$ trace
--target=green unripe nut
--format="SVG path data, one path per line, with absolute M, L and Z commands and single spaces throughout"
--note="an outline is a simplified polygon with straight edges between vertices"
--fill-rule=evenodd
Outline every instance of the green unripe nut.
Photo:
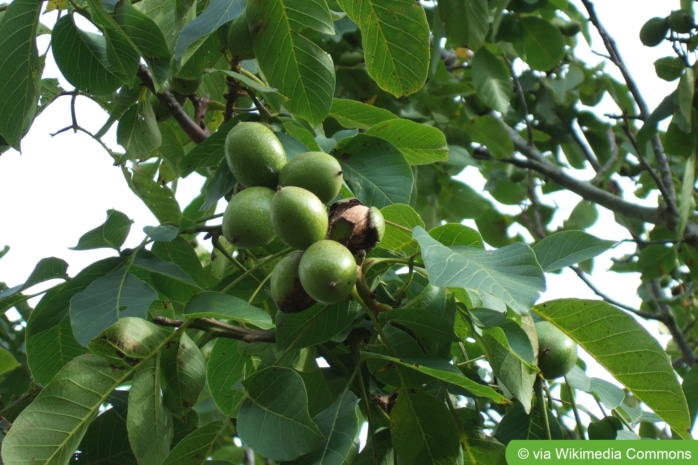
M 538 357 L 538 366 L 542 374 L 545 379 L 554 379 L 565 375 L 575 366 L 577 359 L 577 344 L 563 332 L 551 323 L 547 321 L 541 321 L 535 323 L 539 346 Z
M 275 303 L 280 310 L 285 313 L 295 313 L 303 311 L 313 305 L 316 301 L 310 297 L 301 284 L 299 276 L 299 266 L 303 251 L 293 251 L 281 259 L 275 266 L 272 271 L 270 282 L 270 290 L 272 298 Z
M 167 120 L 171 115 L 169 108 L 163 103 L 161 101 L 158 96 L 152 93 L 149 93 L 147 98 L 148 102 L 151 106 L 155 115 L 156 121 L 161 122 Z
M 328 217 L 325 205 L 320 199 L 311 192 L 300 187 L 290 186 L 279 188 L 272 200 L 271 207 L 271 220 L 273 228 L 280 239 L 289 246 L 302 250 L 314 243 L 326 237 L 328 226 Z
M 284 148 L 272 130 L 263 124 L 256 122 L 242 122 L 235 125 L 226 136 L 224 147 L 226 160 L 233 174 L 239 182 L 247 187 L 262 186 L 274 189 L 278 186 L 278 176 L 281 169 L 286 163 L 286 156 Z
M 253 40 L 249 30 L 246 14 L 246 10 L 243 10 L 238 16 L 229 23 L 226 36 L 226 46 L 235 59 L 242 60 L 252 59 L 255 57 L 253 49 Z
M 175 77 L 170 80 L 169 86 L 170 91 L 181 96 L 188 96 L 194 94 L 198 90 L 202 83 L 204 77 L 199 77 L 195 79 L 190 79 Z
M 642 27 L 639 34 L 641 42 L 646 46 L 653 47 L 659 45 L 667 35 L 669 28 L 668 22 L 666 18 L 654 17 L 648 20 Z
M 222 232 L 225 238 L 233 245 L 241 249 L 246 249 L 264 246 L 271 242 L 275 236 L 275 232 L 271 222 L 271 205 L 275 192 L 269 188 L 256 186 L 244 189 L 231 197 L 223 216 L 222 225 Z
M 341 190 L 343 179 L 341 166 L 337 159 L 327 153 L 314 151 L 300 154 L 289 160 L 279 173 L 279 185 L 284 186 L 295 186 L 304 188 L 314 193 L 324 203 L 333 200 Z
M 667 18 L 667 23 L 669 28 L 673 31 L 677 33 L 687 33 L 691 31 L 695 25 L 693 16 L 688 12 L 684 10 L 673 10 Z
M 322 240 L 314 243 L 304 252 L 299 264 L 299 276 L 302 286 L 310 296 L 319 302 L 327 304 L 334 304 L 344 301 L 352 291 L 355 285 L 357 277 L 357 265 L 351 252 L 344 246 L 334 241 L 328 240 Z

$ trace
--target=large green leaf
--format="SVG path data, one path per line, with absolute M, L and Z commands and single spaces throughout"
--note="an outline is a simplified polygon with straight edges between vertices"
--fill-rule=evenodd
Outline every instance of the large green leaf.
M 163 463 L 170 465 L 201 465 L 213 462 L 208 462 L 207 460 L 219 434 L 227 425 L 222 421 L 213 421 L 193 431 L 180 441 L 172 450 Z
M 361 308 L 357 303 L 352 301 L 330 306 L 316 305 L 305 311 L 296 313 L 278 313 L 276 321 L 277 326 L 276 333 L 277 344 L 283 349 L 293 348 L 297 349 L 322 343 L 328 341 L 349 327 L 362 312 Z
M 478 98 L 488 106 L 494 110 L 504 114 L 508 113 L 509 103 L 513 95 L 513 88 L 508 69 L 502 60 L 494 55 L 488 48 L 481 48 L 475 54 L 471 62 L 472 70 L 472 76 Z
M 514 152 L 514 145 L 503 123 L 500 119 L 493 115 L 489 115 L 480 116 L 467 123 L 463 128 L 474 141 L 486 147 L 494 158 L 509 158 L 513 156 Z
M 245 4 L 245 0 L 212 0 L 204 11 L 196 18 L 184 27 L 178 36 L 174 52 L 174 56 L 177 62 L 181 62 L 184 55 L 190 47 L 218 29 L 221 26 L 237 17 L 244 10 Z
M 537 16 L 523 16 L 520 21 L 523 38 L 524 59 L 532 69 L 536 70 L 545 71 L 557 65 L 565 54 L 565 41 L 559 29 L 550 22 Z
M 338 0 L 339 5 L 360 28 L 367 71 L 381 88 L 398 97 L 412 94 L 422 87 L 428 75 L 429 57 L 429 39 L 430 31 L 423 6 L 411 0 L 368 0 L 362 1 Z
M 449 287 L 459 287 L 481 293 L 489 294 L 500 300 L 518 313 L 527 313 L 545 288 L 545 282 L 543 273 L 531 248 L 521 243 L 512 244 L 493 251 L 487 250 L 460 248 L 456 250 L 446 247 L 434 239 L 421 227 L 415 227 L 413 234 L 415 239 L 419 242 L 430 281 L 435 285 Z
M 379 244 L 379 247 L 409 256 L 419 251 L 419 245 L 412 236 L 411 232 L 413 228 L 417 226 L 424 227 L 425 225 L 418 212 L 414 210 L 411 206 L 404 204 L 393 204 L 382 208 L 381 211 L 386 221 L 386 229 L 385 234 L 382 240 Z
M 29 406 L 25 408 L 15 421 L 3 441 L 2 450 L 2 460 L 5 465 L 67 465 L 86 431 L 89 424 L 97 415 L 110 393 L 131 375 L 132 371 L 112 366 L 103 358 L 93 355 L 84 355 L 73 360 L 59 371 L 53 379 L 39 394 Z
M 0 77 L 0 96 L 0 136 L 11 146 L 19 150 L 21 139 L 32 123 L 36 110 L 41 88 L 41 78 L 43 63 L 39 57 L 35 41 L 42 3 L 32 0 L 15 0 L 8 5 L 7 9 L 0 19 Z
M 403 119 L 391 119 L 368 128 L 365 134 L 376 136 L 385 140 L 400 150 L 410 165 L 422 165 L 448 160 L 448 149 L 444 134 L 436 128 Z
M 533 249 L 541 266 L 545 272 L 557 270 L 592 258 L 606 251 L 614 245 L 616 241 L 603 240 L 582 231 L 562 231 L 549 236 L 545 238 L 533 245 Z
M 387 361 L 402 366 L 406 367 L 435 379 L 457 386 L 466 390 L 475 396 L 488 398 L 498 403 L 508 403 L 508 400 L 501 394 L 488 386 L 476 382 L 465 376 L 455 367 L 449 363 L 442 360 L 438 361 L 433 359 L 427 360 L 405 360 L 386 355 L 373 352 L 362 352 L 362 356 L 368 359 L 377 359 Z
M 28 278 L 24 283 L 5 290 L 0 293 L 0 301 L 18 293 L 35 285 L 53 279 L 68 279 L 67 271 L 68 265 L 64 260 L 54 257 L 49 257 L 40 260 Z
M 125 149 L 126 155 L 126 159 L 132 160 L 141 159 L 148 159 L 153 151 L 161 145 L 162 141 L 162 137 L 151 103 L 146 99 L 142 99 L 126 111 L 121 118 L 117 126 L 117 143 Z
M 130 445 L 139 463 L 159 465 L 169 453 L 170 445 L 174 432 L 171 414 L 164 406 L 161 391 L 161 368 L 159 360 L 156 356 L 140 366 L 134 374 L 129 391 L 128 402 L 127 427 Z
M 667 423 L 680 436 L 686 439 L 690 438 L 691 421 L 687 402 L 667 354 L 655 339 L 631 316 L 606 302 L 575 299 L 562 299 L 541 304 L 534 307 L 533 311 L 559 328 L 575 341 L 612 375 Z
M 399 118 L 396 115 L 385 109 L 377 107 L 355 100 L 334 98 L 330 110 L 330 116 L 334 117 L 340 125 L 346 128 L 353 128 L 366 129 L 380 123 Z
M 331 57 L 303 34 L 303 29 L 308 28 L 327 34 L 334 34 L 334 29 L 330 12 L 324 0 L 249 0 L 246 9 L 247 20 L 254 39 L 253 48 L 259 65 L 270 85 L 277 88 L 288 100 L 285 104 L 290 111 L 315 125 L 321 122 L 328 113 L 334 96 L 335 82 L 334 66 Z
M 181 210 L 173 192 L 169 187 L 160 184 L 144 174 L 135 171 L 128 185 L 131 189 L 143 202 L 160 222 L 160 224 L 169 225 L 179 225 L 182 218 Z
M 86 347 L 92 339 L 123 317 L 136 317 L 145 318 L 152 302 L 158 298 L 157 294 L 148 284 L 132 275 L 125 268 L 95 280 L 86 288 L 72 297 L 70 301 L 70 314 L 73 331 L 78 342 Z
M 100 334 L 90 342 L 89 347 L 92 353 L 99 355 L 110 361 L 113 366 L 134 366 L 147 359 L 157 351 L 159 345 L 172 333 L 171 329 L 156 325 L 142 318 L 126 317 L 121 319 Z
M 273 325 L 270 316 L 261 308 L 251 305 L 243 299 L 231 295 L 215 292 L 204 292 L 194 296 L 187 304 L 184 312 L 186 318 L 216 318 L 230 320 L 246 324 L 250 324 L 263 329 L 270 329 Z
M 118 403 L 113 395 L 107 400 L 111 405 L 110 409 L 104 412 L 91 422 L 88 429 L 79 446 L 80 454 L 80 460 L 86 463 L 99 464 L 138 465 L 130 446 L 127 433 L 125 405 L 119 405 L 119 402 L 125 404 L 120 398 Z
M 236 417 L 239 406 L 244 397 L 244 393 L 235 386 L 246 376 L 250 376 L 253 370 L 253 359 L 241 353 L 240 346 L 241 342 L 236 340 L 222 338 L 218 338 L 211 349 L 206 367 L 206 372 L 208 387 L 215 403 L 218 408 L 224 415 Z
M 75 24 L 73 15 L 69 14 L 60 18 L 55 25 L 51 36 L 52 50 L 56 63 L 65 79 L 76 88 L 84 92 L 99 95 L 108 95 L 115 91 L 122 83 L 120 76 L 111 68 L 107 56 L 107 45 L 104 36 L 91 32 L 81 30 Z
M 334 154 L 339 160 L 342 166 L 345 181 L 356 197 L 360 199 L 364 204 L 380 208 L 393 203 L 409 203 L 412 190 L 413 178 L 412 170 L 402 154 L 396 147 L 377 137 L 363 134 L 359 134 L 353 137 L 344 139 L 339 142 Z
M 123 213 L 116 210 L 111 209 L 107 211 L 107 219 L 104 224 L 84 234 L 80 238 L 77 245 L 72 248 L 74 250 L 86 250 L 100 248 L 112 248 L 116 250 L 120 249 L 129 233 L 131 225 L 134 222 Z
M 178 341 L 165 349 L 161 357 L 161 362 L 163 381 L 162 387 L 164 402 L 169 411 L 181 418 L 185 418 L 197 401 L 204 387 L 206 379 L 206 361 L 201 351 L 194 341 L 183 331 Z
M 291 369 L 279 367 L 269 367 L 255 373 L 243 381 L 247 395 L 238 415 L 237 429 L 240 437 L 245 443 L 262 456 L 278 461 L 292 460 L 308 453 L 322 444 L 324 437 L 310 416 L 308 410 L 308 396 L 303 380 L 299 374 Z
M 289 465 L 342 465 L 348 462 L 357 451 L 357 438 L 361 425 L 358 410 L 358 399 L 352 391 L 344 390 L 334 403 L 314 417 L 315 422 L 326 439 L 323 445 L 319 447 L 309 454 L 287 464 Z
M 442 465 L 451 465 L 455 462 L 460 450 L 460 443 L 457 426 L 453 416 L 444 402 L 421 391 L 416 391 L 409 389 L 401 389 L 396 402 L 390 413 L 390 429 L 395 449 L 402 462 L 406 465 L 421 465 L 425 464 Z

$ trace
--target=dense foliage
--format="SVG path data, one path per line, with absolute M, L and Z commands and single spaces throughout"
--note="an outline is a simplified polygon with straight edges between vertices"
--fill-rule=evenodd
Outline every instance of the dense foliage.
M 128 212 L 110 210 L 104 223 L 76 236 L 76 250 L 113 249 L 114 253 L 69 277 L 65 260 L 53 256 L 40 261 L 25 282 L 9 282 L 0 293 L 0 405 L 3 464 L 177 464 L 181 463 L 404 464 L 504 463 L 504 448 L 511 439 L 562 438 L 689 438 L 698 407 L 696 296 L 698 225 L 695 220 L 696 124 L 694 51 L 698 44 L 691 0 L 633 34 L 647 45 L 667 50 L 655 64 L 658 79 L 675 83 L 675 89 L 656 109 L 648 107 L 589 0 L 437 0 L 50 0 L 15 0 L 0 7 L 0 146 L 18 148 L 35 118 L 56 100 L 95 101 L 108 115 L 96 134 L 83 128 L 78 104 L 66 118 L 70 129 L 98 140 L 134 194 L 157 219 L 142 232 L 132 230 Z M 252 187 L 238 182 L 227 158 L 258 144 L 250 135 L 226 142 L 229 132 L 248 120 L 262 124 L 276 140 L 279 168 L 304 152 L 324 152 L 340 163 L 342 180 L 338 196 L 320 203 L 334 232 L 325 243 L 325 215 L 284 229 L 300 215 L 283 204 L 270 219 L 262 211 L 280 202 L 275 179 L 222 225 L 226 204 Z M 594 258 L 621 240 L 631 240 L 637 248 L 616 260 L 613 272 L 640 272 L 642 306 L 633 309 L 600 292 L 597 300 L 568 299 L 541 301 L 547 276 L 570 266 L 583 280 L 592 271 Z M 535 321 L 548 321 L 610 372 L 623 388 L 589 375 L 581 359 L 563 376 L 544 380 L 536 363 L 551 347 L 538 347 Z M 597 30 L 609 55 L 605 66 L 619 68 L 622 80 L 577 58 L 574 50 Z M 601 239 L 588 233 L 602 208 L 610 210 L 628 235 Z M 184 205 L 174 198 L 178 179 L 202 175 L 201 194 Z M 569 217 L 559 222 L 552 195 L 568 190 L 580 198 Z M 637 320 L 656 320 L 672 337 L 664 348 Z M 311 299 L 285 307 L 297 273 Z M 485 193 L 472 188 L 459 173 L 475 167 L 486 180 Z M 44 77 L 43 66 L 50 55 L 64 78 Z M 575 402 L 580 393 L 592 394 L 601 408 L 596 411 Z M 61 282 L 30 301 L 34 285 L 57 279 Z M 289 184 L 320 178 L 302 167 Z M 603 98 L 616 104 L 613 114 L 596 111 Z M 245 219 L 265 233 L 263 240 L 243 228 Z M 36 37 L 50 35 L 50 47 L 39 51 Z M 135 248 L 122 246 L 133 235 L 143 239 Z M 318 283 L 334 272 L 339 276 L 325 287 Z M 658 199 L 655 206 L 640 205 L 636 199 Z M 341 215 L 362 204 L 350 220 Z M 114 133 L 118 147 L 104 142 Z

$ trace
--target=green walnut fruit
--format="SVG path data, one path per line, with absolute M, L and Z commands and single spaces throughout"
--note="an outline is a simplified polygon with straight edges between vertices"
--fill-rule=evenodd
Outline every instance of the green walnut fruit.
M 243 10 L 241 14 L 239 15 L 229 23 L 226 36 L 226 46 L 235 59 L 242 60 L 252 59 L 255 57 L 253 49 L 253 40 L 249 30 L 246 14 L 246 10 Z
M 203 78 L 199 77 L 195 79 L 190 79 L 178 77 L 175 77 L 170 80 L 169 85 L 170 91 L 181 96 L 188 96 L 194 94 L 198 90 L 202 83 Z
M 158 96 L 152 93 L 149 93 L 147 99 L 148 102 L 151 106 L 155 115 L 156 121 L 160 122 L 165 121 L 171 117 L 171 113 L 169 108 L 163 103 L 161 101 Z
M 641 42 L 646 46 L 653 47 L 658 45 L 663 41 L 667 34 L 669 29 L 667 18 L 653 17 L 648 20 L 642 27 L 639 34 Z
M 271 222 L 271 206 L 272 200 L 276 192 L 266 187 L 257 186 L 244 189 L 231 197 L 223 216 L 222 227 L 222 232 L 225 238 L 237 248 L 246 249 L 264 246 L 271 242 L 275 236 L 275 232 Z
M 270 290 L 272 298 L 275 303 L 280 310 L 285 313 L 296 313 L 304 310 L 315 304 L 315 300 L 309 296 L 301 284 L 299 276 L 299 266 L 303 251 L 293 251 L 281 259 L 273 268 L 270 280 Z
M 271 223 L 278 237 L 285 243 L 294 248 L 303 250 L 312 244 L 326 237 L 328 226 L 328 214 L 324 203 L 313 193 L 303 188 L 295 186 L 280 187 L 275 194 L 271 204 Z
M 321 240 L 310 245 L 303 253 L 299 265 L 299 276 L 301 284 L 308 294 L 316 301 L 327 304 L 335 304 L 343 301 L 349 296 L 355 285 L 357 277 L 357 265 L 351 252 L 345 247 L 337 242 L 330 240 Z
M 577 359 L 577 344 L 559 329 L 551 323 L 547 321 L 541 321 L 534 324 L 538 337 L 539 348 L 538 355 L 538 366 L 542 374 L 545 379 L 553 379 L 565 375 L 575 366 Z
M 669 28 L 673 31 L 677 33 L 687 33 L 691 31 L 695 26 L 693 15 L 688 12 L 684 10 L 673 10 L 667 18 L 667 23 Z
M 227 162 L 232 172 L 239 182 L 248 187 L 260 186 L 277 189 L 279 172 L 287 162 L 284 148 L 272 130 L 263 124 L 256 122 L 242 122 L 235 125 L 229 132 L 226 137 L 224 149 Z
M 279 185 L 284 186 L 296 186 L 304 188 L 314 193 L 324 204 L 335 198 L 341 189 L 343 180 L 341 166 L 336 158 L 326 153 L 313 151 L 300 154 L 289 160 L 279 173 Z

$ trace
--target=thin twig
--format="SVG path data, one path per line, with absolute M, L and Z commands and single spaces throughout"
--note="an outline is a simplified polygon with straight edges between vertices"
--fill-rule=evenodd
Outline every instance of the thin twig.
M 190 321 L 188 328 L 205 331 L 214 337 L 220 337 L 234 339 L 249 343 L 254 342 L 275 342 L 276 338 L 274 330 L 260 330 L 245 328 L 228 324 L 211 318 L 197 318 Z M 179 327 L 186 323 L 182 320 L 178 320 L 165 317 L 156 317 L 152 320 L 158 325 L 172 327 Z

